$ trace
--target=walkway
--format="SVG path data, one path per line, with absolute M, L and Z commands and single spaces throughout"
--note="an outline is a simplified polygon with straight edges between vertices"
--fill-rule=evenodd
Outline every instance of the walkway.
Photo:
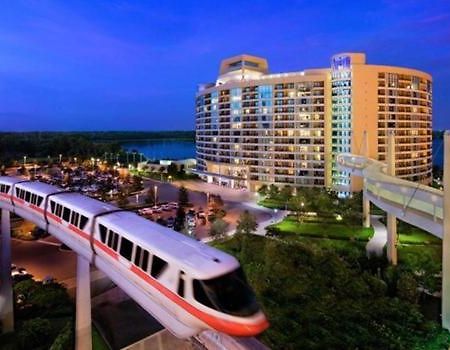
M 387 242 L 387 231 L 386 227 L 380 220 L 383 216 L 375 215 L 371 215 L 371 219 L 370 221 L 372 226 L 374 230 L 374 235 L 369 241 L 366 246 L 366 251 L 368 257 L 373 255 L 378 256 L 382 256 L 384 247 Z

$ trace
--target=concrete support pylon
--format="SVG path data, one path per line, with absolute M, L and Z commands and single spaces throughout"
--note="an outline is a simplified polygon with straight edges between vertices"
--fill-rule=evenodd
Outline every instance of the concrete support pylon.
M 367 228 L 370 227 L 370 202 L 366 195 L 364 188 L 363 191 L 363 227 Z M 368 135 L 367 130 L 364 130 L 363 137 L 363 147 L 364 147 L 363 151 L 363 155 L 367 158 L 369 157 L 369 148 Z
M 90 262 L 79 254 L 77 258 L 76 294 L 76 313 L 75 336 L 75 350 L 92 350 L 91 318 L 91 303 L 90 280 Z
M 1 247 L 0 276 L 0 320 L 2 332 L 6 333 L 14 331 L 14 320 L 13 297 L 12 287 L 11 268 L 11 236 L 10 217 L 10 213 L 8 210 L 2 209 L 1 214 L 1 239 L 0 243 Z
M 443 190 L 444 194 L 443 199 L 443 222 L 442 257 L 442 327 L 450 331 L 450 131 L 446 131 L 444 135 L 444 159 Z
M 396 216 L 395 216 L 387 212 L 387 257 L 389 262 L 393 265 L 397 265 L 398 260 L 397 253 L 397 227 Z M 387 161 L 387 171 L 388 175 L 395 176 L 395 135 L 393 130 L 390 130 L 388 136 Z
M 367 228 L 370 227 L 370 202 L 367 198 L 365 192 L 363 192 L 363 227 Z

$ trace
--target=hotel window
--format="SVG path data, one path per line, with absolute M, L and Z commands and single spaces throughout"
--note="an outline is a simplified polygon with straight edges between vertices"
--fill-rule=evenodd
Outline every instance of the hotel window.
M 389 73 L 388 76 L 388 85 L 391 87 L 398 87 L 398 75 L 393 73 Z

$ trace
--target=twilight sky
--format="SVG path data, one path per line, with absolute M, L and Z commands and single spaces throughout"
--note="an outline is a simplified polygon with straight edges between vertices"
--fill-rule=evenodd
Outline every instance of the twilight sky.
M 197 84 L 215 80 L 221 58 L 241 53 L 260 55 L 268 59 L 271 72 L 289 71 L 317 67 L 328 67 L 330 57 L 336 53 L 350 51 L 365 51 L 369 63 L 411 67 L 431 73 L 434 79 L 434 129 L 450 128 L 450 0 L 395 0 L 313 1 L 309 0 L 241 1 L 172 1 L 70 0 L 66 1 L 28 0 L 0 0 L 0 131 L 53 130 L 169 130 L 194 129 L 194 97 Z

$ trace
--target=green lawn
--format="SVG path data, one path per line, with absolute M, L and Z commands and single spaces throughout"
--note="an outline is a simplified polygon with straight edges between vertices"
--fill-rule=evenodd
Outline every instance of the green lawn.
M 443 242 L 442 241 L 441 239 L 430 234 L 420 229 L 415 229 L 405 233 L 400 232 L 399 237 L 400 243 L 405 244 L 435 245 L 439 245 Z
M 264 198 L 258 202 L 258 205 L 266 207 L 272 209 L 285 209 L 286 205 L 286 202 L 283 202 L 277 199 Z M 290 209 L 290 207 L 288 204 L 288 209 Z
M 346 240 L 368 241 L 373 234 L 373 228 L 365 228 L 360 226 L 348 225 L 344 223 L 336 223 L 338 222 L 331 223 L 329 219 L 324 220 L 328 222 L 317 222 L 321 218 L 315 218 L 316 222 L 307 221 L 302 223 L 291 217 L 288 217 L 279 223 L 271 226 L 279 230 L 281 234 L 288 235 L 297 235 L 320 238 L 324 238 Z
M 397 232 L 399 233 L 399 237 L 400 243 L 405 244 L 415 244 L 426 245 L 428 244 L 441 245 L 442 242 L 440 238 L 436 237 L 425 231 L 419 228 L 404 222 L 398 219 L 397 224 Z

